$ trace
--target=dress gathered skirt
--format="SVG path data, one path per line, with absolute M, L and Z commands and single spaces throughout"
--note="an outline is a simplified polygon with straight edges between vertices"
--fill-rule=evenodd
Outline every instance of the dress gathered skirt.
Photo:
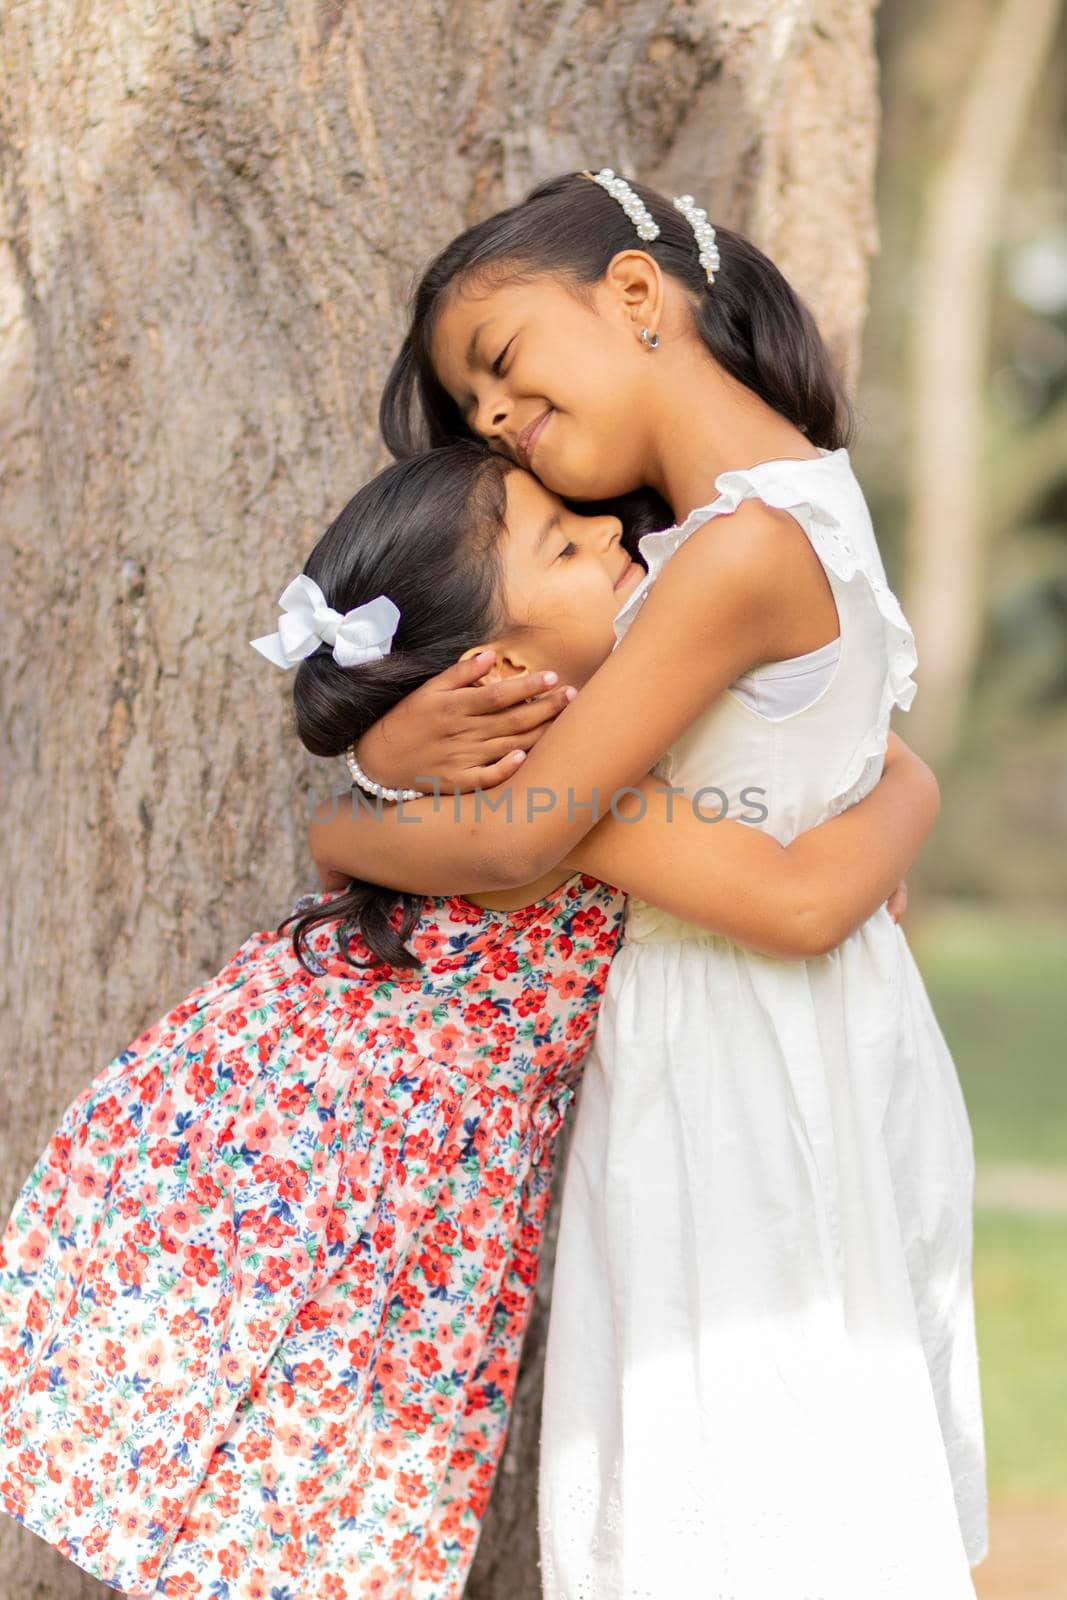
M 546 1593 L 572 1599 L 685 1593 L 706 1600 L 961 1600 L 974 1594 L 967 1566 L 985 1554 L 985 1489 L 970 1267 L 973 1146 L 957 1078 L 903 934 L 883 910 L 828 958 L 792 964 L 752 955 L 722 941 L 624 942 L 609 978 L 568 1165 L 549 1340 L 542 1501 Z M 842 1000 L 865 992 L 880 997 L 872 1009 Z
M 288 932 L 253 933 L 222 968 L 125 1048 L 73 1101 L 20 1191 L 0 1247 L 0 1507 L 93 1576 L 130 1595 L 205 1600 L 459 1600 L 500 1456 L 537 1273 L 555 1137 L 586 1054 L 622 915 L 622 895 L 581 874 L 536 904 L 505 914 L 453 896 L 429 901 L 408 941 L 422 967 L 351 966 L 339 948 L 336 922 L 312 931 L 312 972 L 297 962 Z M 356 936 L 351 955 L 365 963 L 370 952 Z

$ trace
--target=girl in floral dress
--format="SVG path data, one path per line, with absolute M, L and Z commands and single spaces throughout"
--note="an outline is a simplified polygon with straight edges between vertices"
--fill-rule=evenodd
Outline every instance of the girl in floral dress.
M 126 1594 L 226 1600 L 457 1600 L 468 1571 L 498 1461 L 535 1282 L 554 1140 L 588 1045 L 619 931 L 625 889 L 661 896 L 664 906 L 789 956 L 839 938 L 887 897 L 917 851 L 937 809 L 926 770 L 903 749 L 866 805 L 785 848 L 740 822 L 709 829 L 687 810 L 669 824 L 652 780 L 647 815 L 629 822 L 608 816 L 569 861 L 518 892 L 413 897 L 363 882 L 303 898 L 278 929 L 253 933 L 221 968 L 119 1054 L 72 1103 L 20 1192 L 0 1250 L 0 1504 L 83 1569 Z M 312 753 L 335 757 L 402 695 L 485 643 L 541 638 L 580 682 L 610 647 L 622 529 L 613 518 L 577 518 L 529 478 L 472 444 L 390 468 L 349 502 L 286 593 L 279 633 L 256 644 L 281 666 L 299 665 L 294 688 L 298 733 Z M 534 558 L 547 506 L 599 560 L 599 574 L 546 584 Z

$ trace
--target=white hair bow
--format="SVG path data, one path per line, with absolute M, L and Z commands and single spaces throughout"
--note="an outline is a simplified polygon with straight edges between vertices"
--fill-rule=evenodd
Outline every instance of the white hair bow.
M 323 643 L 333 645 L 333 657 L 339 666 L 346 667 L 382 657 L 388 653 L 400 618 L 400 611 L 388 597 L 381 595 L 343 615 L 327 605 L 321 588 L 307 575 L 300 575 L 289 584 L 278 601 L 282 611 L 277 632 L 251 641 L 252 646 L 274 664 L 285 669 L 297 665 Z

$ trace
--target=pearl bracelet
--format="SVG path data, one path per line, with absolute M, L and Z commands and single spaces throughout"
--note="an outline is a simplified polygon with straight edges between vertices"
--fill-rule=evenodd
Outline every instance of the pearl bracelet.
M 378 784 L 368 778 L 358 763 L 354 746 L 345 751 L 345 761 L 354 783 L 365 791 L 390 802 L 401 800 L 413 800 L 425 797 L 418 790 L 390 788 Z

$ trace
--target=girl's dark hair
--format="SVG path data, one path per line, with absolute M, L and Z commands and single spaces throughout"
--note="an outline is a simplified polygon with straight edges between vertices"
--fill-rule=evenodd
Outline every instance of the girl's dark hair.
M 499 537 L 505 526 L 507 474 L 511 465 L 474 442 L 457 442 L 386 468 L 351 499 L 315 546 L 303 570 L 321 589 L 328 605 L 342 614 L 384 593 L 398 606 L 400 618 L 389 654 L 349 668 L 339 667 L 325 643 L 298 665 L 294 684 L 294 705 L 299 738 L 313 755 L 337 757 L 406 695 L 453 664 L 464 650 L 491 638 L 511 621 L 503 610 Z M 422 964 L 405 945 L 418 920 L 424 897 L 354 880 L 349 890 L 325 903 L 294 912 L 280 924 L 279 932 L 291 925 L 296 958 L 311 972 L 306 955 L 310 928 L 324 922 L 339 922 L 338 940 L 345 959 L 360 967 L 381 964 L 412 968 Z M 358 932 L 376 960 L 355 963 L 350 952 L 350 931 Z M 392 919 L 398 903 L 402 909 L 399 930 Z
M 813 444 L 831 450 L 850 442 L 852 412 L 812 316 L 773 263 L 745 237 L 728 229 L 715 227 L 721 263 L 713 285 L 708 286 L 692 229 L 680 212 L 663 196 L 642 184 L 631 183 L 661 229 L 657 240 L 642 242 L 619 203 L 585 176 L 572 172 L 538 186 L 520 203 L 495 214 L 459 235 L 429 264 L 414 294 L 409 330 L 386 383 L 380 405 L 380 427 L 390 451 L 399 458 L 470 434 L 458 409 L 437 379 L 429 353 L 435 324 L 453 286 L 480 280 L 493 284 L 544 274 L 560 274 L 579 289 L 602 279 L 613 256 L 627 249 L 642 248 L 690 292 L 697 332 L 719 365 L 800 429 Z

